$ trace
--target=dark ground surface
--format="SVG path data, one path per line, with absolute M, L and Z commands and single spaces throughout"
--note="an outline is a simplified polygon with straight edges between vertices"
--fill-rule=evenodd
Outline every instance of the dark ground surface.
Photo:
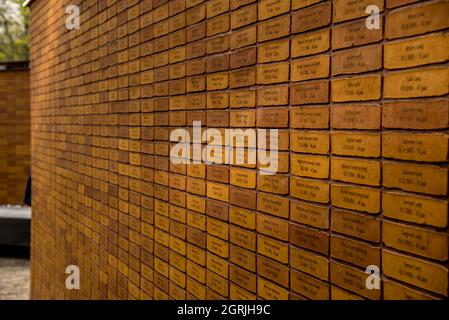
M 29 294 L 30 272 L 29 261 L 29 250 L 21 248 L 0 247 L 0 300 L 29 300 Z

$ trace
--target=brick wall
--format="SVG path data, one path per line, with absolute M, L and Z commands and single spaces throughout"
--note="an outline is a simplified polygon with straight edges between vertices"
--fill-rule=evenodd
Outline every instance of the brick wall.
M 0 205 L 19 205 L 23 203 L 27 179 L 30 172 L 30 111 L 29 88 L 29 70 L 0 70 Z
M 436 299 L 448 297 L 448 184 L 449 0 L 426 1 L 402 0 L 264 0 L 238 0 L 69 1 L 81 7 L 81 29 L 68 31 L 65 27 L 67 1 L 35 1 L 31 5 L 31 53 L 33 156 L 32 297 L 39 298 L 178 299 Z M 170 132 L 177 128 L 192 128 L 193 120 L 201 120 L 204 128 L 279 128 L 279 165 L 276 175 L 261 175 L 262 165 L 171 164 L 170 159 Z M 65 269 L 69 264 L 81 267 L 81 290 L 65 289 Z M 380 290 L 367 290 L 365 268 L 371 264 L 380 268 L 382 281 Z M 367 29 L 365 9 L 369 4 L 380 7 L 380 29 Z

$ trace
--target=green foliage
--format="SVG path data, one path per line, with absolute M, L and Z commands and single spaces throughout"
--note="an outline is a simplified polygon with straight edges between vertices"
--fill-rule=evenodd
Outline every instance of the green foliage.
M 23 0 L 0 0 L 0 62 L 19 61 L 24 61 L 29 59 L 28 42 L 28 35 L 29 13 L 28 8 L 22 6 Z

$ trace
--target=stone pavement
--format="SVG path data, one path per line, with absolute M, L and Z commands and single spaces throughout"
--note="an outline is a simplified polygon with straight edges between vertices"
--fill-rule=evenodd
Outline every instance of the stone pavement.
M 30 273 L 29 269 L 29 260 L 24 258 L 8 258 L 0 257 L 0 300 L 28 300 L 29 298 Z

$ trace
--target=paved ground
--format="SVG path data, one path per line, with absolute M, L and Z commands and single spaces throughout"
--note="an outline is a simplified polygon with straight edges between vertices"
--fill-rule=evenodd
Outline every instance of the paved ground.
M 29 272 L 29 260 L 25 258 L 8 258 L 0 257 L 0 300 L 29 300 L 29 281 L 30 277 Z

